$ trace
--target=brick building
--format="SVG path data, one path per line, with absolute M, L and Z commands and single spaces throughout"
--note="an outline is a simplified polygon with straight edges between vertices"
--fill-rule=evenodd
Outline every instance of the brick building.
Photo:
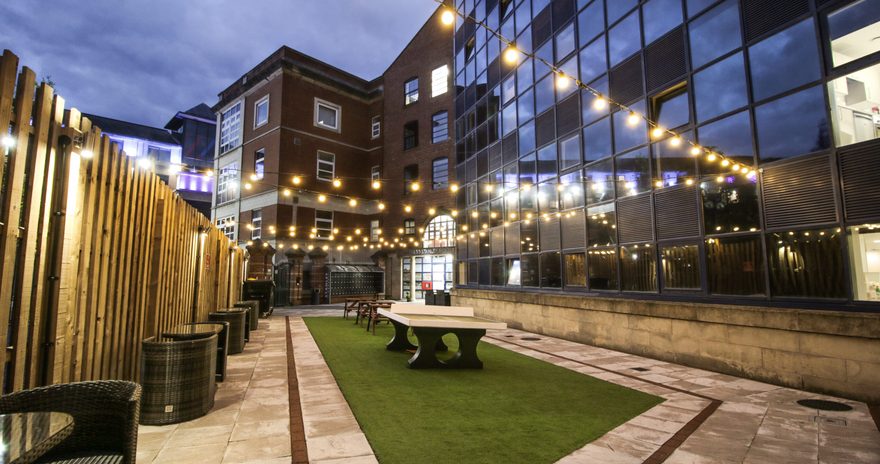
M 315 289 L 324 301 L 356 291 L 342 289 L 344 282 L 324 284 L 325 274 L 329 268 L 344 276 L 342 265 L 359 265 L 358 274 L 387 271 L 384 289 L 380 279 L 372 279 L 377 291 L 395 298 L 401 297 L 402 250 L 409 254 L 423 244 L 419 229 L 436 234 L 437 224 L 444 224 L 443 240 L 450 237 L 455 227 L 449 221 L 452 150 L 450 118 L 453 93 L 450 89 L 452 61 L 451 31 L 439 26 L 436 12 L 383 75 L 370 82 L 285 46 L 275 52 L 219 94 L 219 101 L 213 108 L 217 114 L 216 185 L 211 218 L 232 238 L 249 249 L 248 278 L 275 279 L 280 302 L 302 303 Z M 444 249 L 442 274 L 451 276 L 451 251 Z M 431 239 L 428 244 L 453 245 Z M 367 293 L 360 281 L 358 293 Z

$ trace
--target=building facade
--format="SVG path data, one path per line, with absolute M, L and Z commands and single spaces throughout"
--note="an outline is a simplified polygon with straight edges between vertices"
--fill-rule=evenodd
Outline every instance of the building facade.
M 867 38 L 880 35 L 880 4 L 871 1 L 669 0 L 459 0 L 456 8 L 499 31 L 536 60 L 521 54 L 513 65 L 502 58 L 503 45 L 469 20 L 457 23 L 455 35 L 456 171 L 463 185 L 456 202 L 467 220 L 460 223 L 457 276 L 459 301 L 528 329 L 787 384 L 866 397 L 880 364 L 834 344 L 843 342 L 877 353 L 880 267 L 880 174 L 872 167 L 880 149 L 880 44 Z M 730 160 L 760 171 L 746 178 L 707 156 L 693 156 L 687 144 L 671 143 L 664 133 L 654 138 L 647 123 L 605 101 L 618 102 Z M 555 85 L 556 77 L 543 60 L 600 93 Z M 809 328 L 797 321 L 824 320 Z
M 212 169 L 215 144 L 216 123 L 214 114 L 210 107 L 202 103 L 185 111 L 179 112 L 165 125 L 165 129 L 173 132 L 181 145 L 181 163 L 184 168 L 177 175 L 178 192 L 184 199 L 195 207 L 206 216 L 210 217 L 213 183 L 209 184 L 207 189 L 201 188 L 204 182 L 203 172 Z

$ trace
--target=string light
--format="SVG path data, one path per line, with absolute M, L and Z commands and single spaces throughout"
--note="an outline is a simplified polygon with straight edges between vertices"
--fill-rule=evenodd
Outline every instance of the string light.
M 91 159 L 95 156 L 94 155 L 93 151 L 86 149 L 81 151 L 80 156 L 84 159 Z M 172 172 L 179 172 L 179 166 L 177 165 L 172 165 Z M 173 171 L 174 167 L 178 167 L 178 171 Z
M 211 169 L 207 170 L 206 170 L 203 175 L 208 178 L 213 177 L 214 173 L 213 170 L 209 170 Z
M 292 181 L 293 184 L 296 185 L 300 185 L 302 182 L 302 180 L 300 176 L 293 176 Z
M 415 192 L 419 191 L 421 187 L 419 182 L 415 181 L 412 181 L 410 185 L 410 190 L 414 192 Z
M 596 96 L 598 97 L 594 100 L 593 105 L 594 109 L 599 110 L 603 110 L 607 108 L 608 106 L 608 102 L 605 98 L 601 96 Z
M 702 154 L 702 150 L 700 147 L 696 146 L 695 146 L 691 148 L 690 153 L 693 156 L 698 156 Z
M 564 90 L 568 88 L 570 84 L 571 79 L 564 74 L 565 73 L 560 72 L 557 77 L 556 82 L 556 87 L 560 90 Z
M 658 138 L 662 137 L 665 133 L 666 132 L 663 128 L 658 126 L 654 128 L 651 132 L 652 137 L 654 138 Z
M 630 112 L 627 118 L 627 124 L 632 127 L 636 125 L 641 121 L 641 117 L 634 112 Z
M 349 202 L 349 206 L 351 207 L 355 207 L 358 205 L 358 201 L 355 199 L 350 199 Z
M 381 188 L 381 184 L 378 180 L 374 180 L 371 185 L 373 190 L 378 190 Z
M 450 185 L 450 190 L 453 192 L 457 192 L 459 189 L 459 185 L 455 183 L 454 183 Z
M 678 147 L 682 144 L 682 140 L 680 136 L 675 136 L 671 138 L 669 142 L 672 147 Z
M 443 24 L 448 26 L 453 24 L 455 20 L 455 16 L 453 12 L 448 9 L 445 9 L 441 14 L 441 21 Z
M 283 195 L 286 197 L 290 197 L 292 195 L 292 191 L 289 189 L 284 189 L 283 191 Z
M 412 211 L 412 206 L 408 205 L 407 204 L 404 208 L 404 211 L 407 213 L 411 213 Z
M 434 208 L 430 208 L 428 211 L 428 214 L 432 216 L 436 214 L 436 210 Z
M 342 183 L 341 179 L 337 178 L 332 181 L 332 184 L 334 188 L 341 188 L 342 184 Z
M 381 211 L 385 209 L 385 204 L 381 202 L 378 205 L 378 209 Z
M 9 135 L 5 135 L 2 139 L 2 145 L 6 148 L 12 148 L 15 144 L 15 140 L 13 137 Z
M 322 194 L 320 194 L 317 199 L 319 203 L 323 203 L 326 202 L 327 198 L 326 195 Z
M 511 44 L 504 52 L 503 56 L 505 61 L 509 64 L 515 64 L 519 60 L 519 56 L 520 52 L 515 46 Z

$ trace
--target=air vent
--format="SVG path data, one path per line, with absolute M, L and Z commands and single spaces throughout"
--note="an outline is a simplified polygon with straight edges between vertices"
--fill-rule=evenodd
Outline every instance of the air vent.
M 514 132 L 503 138 L 502 143 L 501 142 L 502 152 L 503 164 L 516 160 L 518 157 L 518 151 L 517 146 L 518 143 L 517 132 Z
M 520 254 L 520 231 L 518 226 L 515 224 L 508 227 L 506 231 L 505 236 L 506 250 L 507 254 Z
M 651 204 L 651 198 L 649 194 L 645 194 L 640 196 L 631 198 L 625 198 L 618 201 L 617 221 L 620 241 L 621 243 L 644 242 L 653 240 L 653 229 L 652 225 L 653 219 Z
M 559 219 L 554 217 L 547 220 L 540 220 L 540 225 L 539 234 L 541 250 L 544 251 L 550 251 L 559 250 L 561 243 L 560 238 Z
M 552 21 L 554 31 L 558 31 L 573 17 L 575 10 L 574 0 L 554 0 L 552 3 L 553 16 Z
M 655 209 L 657 225 L 657 235 L 659 240 L 698 236 L 700 232 L 697 189 L 692 186 L 680 186 L 659 191 L 655 195 Z
M 776 228 L 833 222 L 837 221 L 837 217 L 830 159 L 827 154 L 765 168 L 763 175 L 763 190 L 764 208 L 767 228 Z
M 653 91 L 664 87 L 671 82 L 679 80 L 686 72 L 685 44 L 683 28 L 679 27 L 646 48 L 645 55 L 647 74 L 647 85 L 649 93 Z
M 550 110 L 537 117 L 535 127 L 537 146 L 540 147 L 552 141 L 556 138 L 555 129 L 555 111 L 552 107 Z
M 750 42 L 762 36 L 778 29 L 799 17 L 809 12 L 809 0 L 786 0 L 782 1 L 762 0 L 743 0 L 743 10 L 746 41 Z
M 533 50 L 537 50 L 544 42 L 552 36 L 551 9 L 550 4 L 539 13 L 536 14 L 532 22 L 532 26 Z
M 642 59 L 640 53 L 619 65 L 614 69 L 610 71 L 610 94 L 612 98 L 619 102 L 628 103 L 643 95 L 643 88 Z
M 563 214 L 561 219 L 562 231 L 562 249 L 583 248 L 585 245 L 585 219 L 583 210 L 578 210 Z
M 580 110 L 579 105 L 580 95 L 576 93 L 557 105 L 556 132 L 560 137 L 569 133 L 577 129 L 581 126 L 580 117 Z
M 838 154 L 842 180 L 842 186 L 846 221 L 850 223 L 880 221 L 880 172 L 877 168 L 878 153 L 880 155 L 880 139 L 839 149 Z

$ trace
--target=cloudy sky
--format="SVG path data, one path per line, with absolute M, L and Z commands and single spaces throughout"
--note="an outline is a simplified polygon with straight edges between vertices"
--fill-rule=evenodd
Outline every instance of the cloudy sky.
M 433 0 L 259 0 L 243 1 L 221 0 L 1 0 L 0 5 L 0 48 L 10 49 L 41 78 L 49 75 L 69 104 L 85 112 L 161 127 L 179 110 L 185 110 L 201 102 L 213 105 L 219 92 L 282 45 L 287 45 L 366 79 L 378 77 L 438 6 Z

